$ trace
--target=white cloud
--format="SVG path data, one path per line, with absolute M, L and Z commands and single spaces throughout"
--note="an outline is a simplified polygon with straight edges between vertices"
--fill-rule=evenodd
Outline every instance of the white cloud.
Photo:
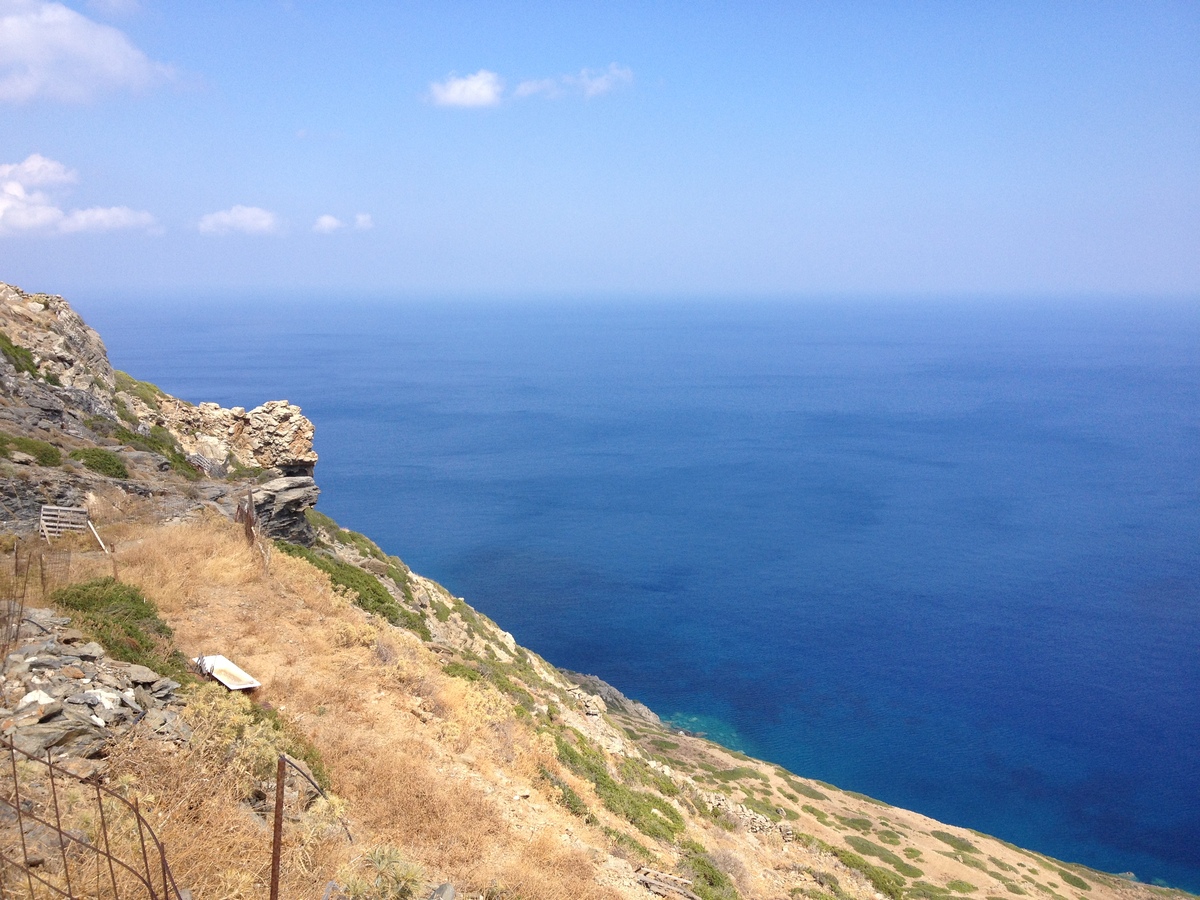
M 15 181 L 26 187 L 38 187 L 48 185 L 74 183 L 78 181 L 78 174 L 60 163 L 35 153 L 20 163 L 0 165 L 0 180 L 10 180 Z
M 120 89 L 142 89 L 171 77 L 170 67 L 152 61 L 118 29 L 98 23 L 59 3 L 42 0 L 0 0 L 0 102 L 22 103 L 41 98 L 69 102 L 84 102 L 105 91 Z
M 532 79 L 520 82 L 514 91 L 514 96 L 523 97 L 543 95 L 549 98 L 557 98 L 569 93 L 577 92 L 588 98 L 608 93 L 618 87 L 633 83 L 633 73 L 629 68 L 613 63 L 605 70 L 582 69 L 577 75 L 563 75 L 552 78 Z
M 504 87 L 503 81 L 496 73 L 483 69 L 474 74 L 458 78 L 452 73 L 444 82 L 434 82 L 430 84 L 430 96 L 435 104 L 441 106 L 470 107 L 483 107 L 496 105 L 500 102 Z
M 355 217 L 355 223 L 354 227 L 358 230 L 368 230 L 373 228 L 374 224 L 372 216 L 366 213 L 358 213 Z
M 239 232 L 247 234 L 269 234 L 277 232 L 280 228 L 279 219 L 274 213 L 261 208 L 236 205 L 229 209 L 208 214 L 199 219 L 198 228 L 200 232 L 210 234 L 226 234 L 232 232 Z
M 317 233 L 328 234 L 345 227 L 346 224 L 332 215 L 326 214 L 318 217 L 315 222 L 312 230 Z
M 65 216 L 59 225 L 59 229 L 65 233 L 86 231 L 106 231 L 119 229 L 140 228 L 153 229 L 156 223 L 154 216 L 144 211 L 136 211 L 128 207 L 114 207 L 106 208 L 95 207 L 81 210 L 74 210 Z
M 64 211 L 50 195 L 35 188 L 72 184 L 78 180 L 78 174 L 60 163 L 37 154 L 32 154 L 20 163 L 0 164 L 0 234 L 58 234 L 136 229 L 157 230 L 157 222 L 152 214 L 127 207 L 94 207 Z

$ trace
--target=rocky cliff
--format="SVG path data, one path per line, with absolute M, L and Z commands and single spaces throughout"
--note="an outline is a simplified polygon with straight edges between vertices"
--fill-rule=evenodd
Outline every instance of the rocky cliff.
M 255 505 L 268 535 L 308 544 L 314 535 L 304 516 L 319 494 L 313 475 L 318 456 L 313 449 L 314 425 L 296 406 L 284 400 L 270 401 L 252 409 L 225 409 L 214 403 L 191 404 L 113 368 L 102 340 L 60 296 L 27 293 L 14 285 L 0 284 L 0 431 L 8 435 L 6 458 L 27 466 L 33 459 L 10 439 L 41 441 L 68 451 L 67 470 L 48 471 L 40 466 L 7 477 L 1 501 L 9 512 L 4 518 L 13 524 L 35 520 L 40 504 L 78 505 L 97 475 L 85 465 L 71 467 L 69 456 L 94 447 L 119 454 L 131 476 L 121 482 L 132 493 L 154 492 L 170 470 L 193 482 L 199 474 L 222 477 L 232 473 L 261 478 L 253 487 Z M 229 493 L 208 484 L 201 499 L 230 505 Z

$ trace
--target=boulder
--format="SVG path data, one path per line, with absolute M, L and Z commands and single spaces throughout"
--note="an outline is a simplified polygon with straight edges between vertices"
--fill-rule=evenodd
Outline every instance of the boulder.
M 311 476 L 277 477 L 254 489 L 254 507 L 263 535 L 272 539 L 278 539 L 310 547 L 316 539 L 315 531 L 305 517 L 306 510 L 315 507 L 320 490 Z

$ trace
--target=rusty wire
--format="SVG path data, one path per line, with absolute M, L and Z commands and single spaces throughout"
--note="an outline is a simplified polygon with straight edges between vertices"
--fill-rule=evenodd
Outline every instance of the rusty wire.
M 86 785 L 51 760 L 48 750 L 45 759 L 22 751 L 5 738 L 0 738 L 0 752 L 8 755 L 7 766 L 0 766 L 0 833 L 15 827 L 20 837 L 8 835 L 0 859 L 0 897 L 19 897 L 24 887 L 30 900 L 47 897 L 71 900 L 188 900 L 190 894 L 179 889 L 170 871 L 164 847 L 138 809 L 136 804 L 97 784 Z M 59 784 L 64 783 L 87 798 L 84 813 L 76 818 L 90 823 L 97 833 L 90 835 L 65 825 Z M 136 832 L 136 846 L 126 854 L 113 847 L 112 836 L 120 830 L 129 838 Z M 86 888 L 94 869 L 95 889 Z M 49 784 L 39 797 L 38 783 Z

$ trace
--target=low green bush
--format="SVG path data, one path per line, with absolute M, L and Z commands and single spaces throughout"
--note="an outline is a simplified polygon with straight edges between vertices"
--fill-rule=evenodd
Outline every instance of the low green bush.
M 73 626 L 86 633 L 103 646 L 112 658 L 144 666 L 183 683 L 194 680 L 187 670 L 186 660 L 171 644 L 173 630 L 159 617 L 156 607 L 135 587 L 110 578 L 101 578 L 60 589 L 51 596 L 53 602 L 70 613 Z
M 101 448 L 94 447 L 74 450 L 69 454 L 70 458 L 80 461 L 86 468 L 104 476 L 120 479 L 129 479 L 129 473 L 122 459 L 116 454 L 111 451 Z
M 37 378 L 40 374 L 31 351 L 24 347 L 15 344 L 4 332 L 0 331 L 0 352 L 19 372 L 26 372 Z
M 946 883 L 946 887 L 952 892 L 966 894 L 975 892 L 978 888 L 974 885 L 968 882 L 961 880 L 953 880 Z
M 397 603 L 374 575 L 357 567 L 301 546 L 282 541 L 276 541 L 277 548 L 288 555 L 304 559 L 329 576 L 333 584 L 356 594 L 355 604 L 362 608 L 384 618 L 392 624 L 409 629 L 428 641 L 432 639 L 425 618 L 417 612 L 402 607 Z
M 554 737 L 559 759 L 578 775 L 592 782 L 601 801 L 607 809 L 623 818 L 648 837 L 670 840 L 684 830 L 684 821 L 678 810 L 665 799 L 646 792 L 633 790 L 617 781 L 609 771 L 603 753 L 578 732 L 571 729 L 555 731 Z
M 30 454 L 35 457 L 39 465 L 46 466 L 57 466 L 61 464 L 62 458 L 59 448 L 47 442 L 32 438 L 0 432 L 0 455 L 8 459 L 12 451 L 19 451 Z
M 597 821 L 588 808 L 586 803 L 568 783 L 543 767 L 540 771 L 541 777 L 552 785 L 559 793 L 558 802 L 571 813 L 594 825 Z
M 844 864 L 850 868 L 858 870 L 878 891 L 893 900 L 902 900 L 906 883 L 905 879 L 895 872 L 869 863 L 862 857 L 855 853 L 836 846 L 832 846 L 828 849 Z
M 869 834 L 872 830 L 873 824 L 870 819 L 860 818 L 849 818 L 838 815 L 834 817 L 844 825 L 850 828 L 865 834 Z
M 156 410 L 160 409 L 160 399 L 168 395 L 158 387 L 150 382 L 137 380 L 125 372 L 115 369 L 116 390 L 137 397 L 148 406 Z
M 1079 890 L 1090 890 L 1091 886 L 1089 883 L 1068 871 L 1063 869 L 1059 869 L 1058 873 L 1065 883 Z
M 845 838 L 847 844 L 863 855 L 877 858 L 890 865 L 903 875 L 912 878 L 919 878 L 923 876 L 923 871 L 908 863 L 889 850 L 863 837 L 852 835 Z
M 957 851 L 969 853 L 979 853 L 978 848 L 969 841 L 965 839 L 944 831 L 936 830 L 930 832 L 931 836 L 948 845 Z
M 814 817 L 822 824 L 828 827 L 833 827 L 833 823 L 825 812 L 807 804 L 801 807 L 803 811 Z
M 680 861 L 680 867 L 692 875 L 692 891 L 703 900 L 739 900 L 739 895 L 731 879 L 718 866 L 702 845 L 692 841 L 686 841 L 681 845 L 684 853 Z

